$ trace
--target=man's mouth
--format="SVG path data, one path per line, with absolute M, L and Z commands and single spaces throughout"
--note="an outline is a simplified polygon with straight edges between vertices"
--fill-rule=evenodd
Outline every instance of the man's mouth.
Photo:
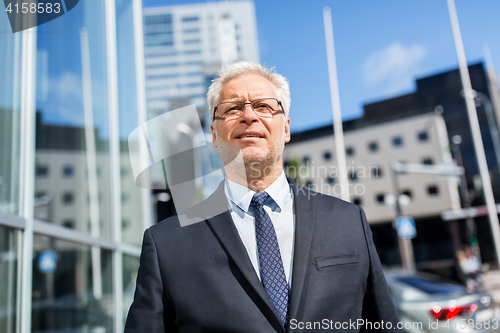
M 242 134 L 236 137 L 237 139 L 250 138 L 263 138 L 263 135 L 256 133 L 244 133 L 246 134 Z

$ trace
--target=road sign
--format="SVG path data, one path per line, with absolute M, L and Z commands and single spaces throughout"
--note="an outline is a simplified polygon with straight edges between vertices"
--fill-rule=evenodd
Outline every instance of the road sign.
M 46 250 L 48 251 L 44 251 L 39 254 L 38 263 L 39 270 L 43 273 L 48 273 L 53 272 L 56 270 L 57 266 L 57 261 L 56 254 L 55 252 L 51 250 Z
M 402 238 L 412 238 L 416 237 L 416 231 L 414 219 L 411 217 L 404 216 L 402 217 L 398 217 L 396 221 L 397 232 L 399 237 Z

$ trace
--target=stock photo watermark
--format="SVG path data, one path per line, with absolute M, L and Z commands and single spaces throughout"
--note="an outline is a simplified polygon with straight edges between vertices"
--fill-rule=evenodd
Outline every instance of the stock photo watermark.
M 79 2 L 79 0 L 4 0 L 5 10 L 8 16 L 12 31 L 14 33 L 35 27 L 53 20 L 65 14 L 74 8 Z

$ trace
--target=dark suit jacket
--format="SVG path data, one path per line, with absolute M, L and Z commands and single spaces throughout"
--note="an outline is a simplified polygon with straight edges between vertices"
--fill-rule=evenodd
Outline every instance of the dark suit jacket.
M 145 231 L 135 296 L 127 319 L 125 333 L 182 332 L 247 333 L 319 331 L 320 323 L 329 329 L 344 325 L 342 332 L 356 332 L 366 330 L 366 326 L 352 326 L 359 318 L 373 323 L 390 322 L 395 329 L 398 320 L 372 239 L 372 235 L 363 211 L 357 206 L 335 198 L 304 189 L 288 179 L 293 189 L 296 228 L 295 233 L 292 280 L 289 302 L 289 324 L 287 328 L 283 328 L 253 267 L 236 228 L 228 211 L 199 223 L 181 227 L 177 217 L 171 217 Z M 193 209 L 194 214 L 209 214 L 215 203 L 225 199 L 222 183 L 214 194 Z M 318 329 L 306 330 L 308 323 L 314 327 Z

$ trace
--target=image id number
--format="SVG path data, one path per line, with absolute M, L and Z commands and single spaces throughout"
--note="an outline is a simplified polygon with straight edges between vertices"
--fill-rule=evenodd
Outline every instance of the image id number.
M 50 3 L 21 3 L 23 4 L 16 3 L 13 7 L 10 3 L 6 8 L 6 12 L 10 13 L 14 12 L 15 14 L 22 13 L 26 14 L 31 12 L 32 14 L 37 13 L 41 14 L 42 13 L 46 13 L 48 14 L 53 13 L 58 14 L 61 10 L 61 6 L 59 2 L 54 4 Z

